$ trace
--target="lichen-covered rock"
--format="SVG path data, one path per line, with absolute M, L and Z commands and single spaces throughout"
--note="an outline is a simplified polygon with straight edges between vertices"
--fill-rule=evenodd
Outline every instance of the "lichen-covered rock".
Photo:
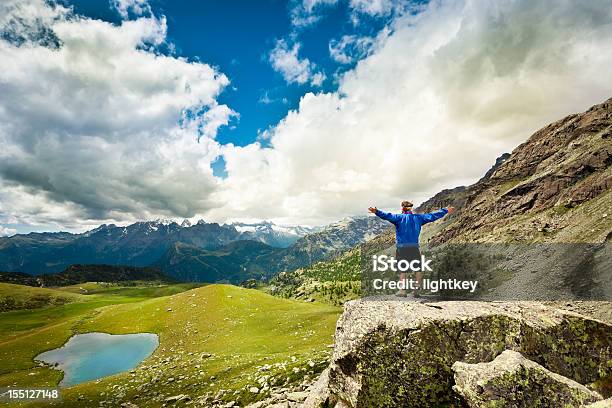
M 318 379 L 313 385 L 309 391 L 309 395 L 304 402 L 302 408 L 321 408 L 327 406 L 329 401 L 330 394 L 328 384 L 329 386 L 329 369 L 325 369 L 321 374 Z
M 550 371 L 538 364 L 526 358 L 518 352 L 507 350 L 490 362 L 473 364 L 460 362 L 453 363 L 455 384 L 453 388 L 471 408 L 532 407 L 540 406 L 545 407 L 566 407 L 570 408 L 602 400 L 599 394 L 572 380 Z
M 583 405 L 582 408 L 612 408 L 612 398 L 608 398 L 608 399 L 595 402 L 587 405 Z
M 423 303 L 396 301 L 373 301 L 365 299 L 347 303 L 337 326 L 334 351 L 329 373 L 329 387 L 332 401 L 339 401 L 350 407 L 437 407 L 442 405 L 459 406 L 463 403 L 452 387 L 454 383 L 452 364 L 458 361 L 469 363 L 489 362 L 507 349 L 517 351 L 551 371 L 584 384 L 599 382 L 609 383 L 612 378 L 612 325 L 569 312 L 556 309 L 534 302 L 493 303 L 481 302 L 453 302 Z

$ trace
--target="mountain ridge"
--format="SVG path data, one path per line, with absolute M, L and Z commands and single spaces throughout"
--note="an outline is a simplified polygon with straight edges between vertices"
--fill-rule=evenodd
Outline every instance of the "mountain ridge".
M 0 269 L 28 273 L 35 275 L 61 272 L 71 264 L 93 264 L 126 265 L 138 267 L 156 266 L 175 279 L 202 281 L 222 281 L 236 283 L 252 278 L 265 280 L 283 270 L 292 270 L 331 256 L 336 252 L 345 250 L 383 231 L 387 226 L 380 220 L 370 217 L 348 218 L 321 228 L 276 226 L 270 222 L 238 225 L 250 229 L 240 231 L 233 225 L 210 223 L 200 220 L 194 225 L 161 220 L 137 222 L 123 227 L 107 223 L 81 234 L 61 233 L 31 233 L 0 239 Z M 269 245 L 267 240 L 273 240 L 278 246 Z M 293 243 L 287 247 L 288 239 Z
M 449 224 L 433 238 L 433 242 L 463 241 L 492 242 L 509 240 L 522 234 L 522 239 L 537 242 L 605 242 L 612 228 L 612 220 L 604 215 L 612 202 L 610 191 L 612 187 L 612 142 L 612 97 L 602 103 L 595 105 L 582 113 L 569 115 L 538 130 L 526 141 L 518 146 L 488 177 L 467 188 L 464 205 Z

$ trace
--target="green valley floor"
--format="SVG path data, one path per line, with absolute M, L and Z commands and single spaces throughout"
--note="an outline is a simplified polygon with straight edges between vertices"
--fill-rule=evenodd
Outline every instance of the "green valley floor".
M 0 312 L 0 387 L 54 387 L 61 381 L 62 372 L 34 361 L 34 357 L 44 351 L 62 346 L 72 334 L 91 332 L 121 334 L 146 332 L 158 334 L 160 343 L 155 352 L 135 369 L 128 372 L 62 389 L 62 407 L 103 406 L 119 406 L 125 402 L 132 402 L 140 407 L 159 406 L 169 398 L 177 395 L 200 401 L 216 397 L 223 401 L 235 401 L 241 405 L 265 398 L 271 387 L 294 384 L 316 376 L 326 365 L 340 308 L 316 302 L 311 303 L 275 297 L 257 290 L 218 284 L 195 288 L 189 284 L 124 287 L 90 283 L 67 288 L 45 290 L 16 285 L 0 284 L 0 298 L 12 297 L 13 303 L 28 304 L 28 298 L 36 298 L 35 307 L 47 299 L 48 306 Z M 40 403 L 27 406 L 50 406 Z

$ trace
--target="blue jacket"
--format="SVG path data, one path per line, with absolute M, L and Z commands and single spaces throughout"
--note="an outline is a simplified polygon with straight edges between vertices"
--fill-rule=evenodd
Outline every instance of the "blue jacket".
M 375 211 L 377 216 L 394 224 L 396 229 L 396 242 L 397 246 L 401 246 L 418 245 L 420 232 L 423 225 L 432 222 L 445 216 L 449 211 L 445 208 L 431 213 L 421 214 L 405 213 L 407 214 L 395 214 L 384 212 L 379 210 Z

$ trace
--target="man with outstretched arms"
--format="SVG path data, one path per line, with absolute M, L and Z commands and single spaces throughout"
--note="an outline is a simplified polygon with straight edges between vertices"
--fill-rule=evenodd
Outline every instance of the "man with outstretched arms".
M 419 249 L 419 239 L 421 227 L 426 224 L 441 218 L 455 211 L 455 207 L 447 207 L 431 213 L 419 214 L 412 213 L 413 204 L 409 201 L 403 201 L 401 204 L 402 210 L 401 214 L 396 214 L 384 212 L 374 207 L 370 207 L 369 211 L 380 218 L 390 222 L 395 225 L 396 233 L 396 261 L 405 260 L 409 262 L 421 259 L 421 255 Z M 418 270 L 415 275 L 418 287 L 422 287 L 423 272 Z M 406 296 L 406 290 L 401 290 L 396 294 L 399 296 Z M 406 276 L 405 271 L 400 274 L 400 281 L 405 280 Z M 418 297 L 418 290 L 413 294 Z

